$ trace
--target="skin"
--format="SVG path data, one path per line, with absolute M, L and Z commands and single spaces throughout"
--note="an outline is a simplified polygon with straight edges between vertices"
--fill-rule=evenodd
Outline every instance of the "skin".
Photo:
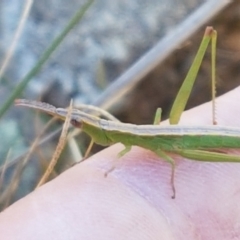
M 0 214 L 0 232 L 4 239 L 94 239 L 98 240 L 105 239 L 176 239 L 180 240 L 197 239 L 240 239 L 240 213 L 239 209 L 240 191 L 240 163 L 208 163 L 185 160 L 181 158 L 175 158 L 177 163 L 176 174 L 176 199 L 171 199 L 171 187 L 169 183 L 170 173 L 170 165 L 156 157 L 152 152 L 136 147 L 120 159 L 116 157 L 117 153 L 122 150 L 123 145 L 117 144 L 93 156 L 83 163 L 76 165 L 53 180 L 14 204 Z M 240 87 L 217 99 L 217 119 L 219 125 L 240 127 Z M 180 123 L 184 125 L 211 124 L 211 104 L 205 104 L 184 113 Z M 105 178 L 103 174 L 115 164 L 117 168 Z M 240 154 L 240 152 L 231 150 L 232 154 Z

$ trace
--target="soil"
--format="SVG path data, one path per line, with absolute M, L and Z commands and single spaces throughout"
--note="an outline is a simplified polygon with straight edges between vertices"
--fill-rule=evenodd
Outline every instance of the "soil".
M 129 94 L 125 105 L 117 116 L 121 121 L 138 124 L 148 124 L 152 123 L 155 112 L 158 107 L 163 108 L 163 118 L 167 118 L 174 99 L 179 89 L 181 84 L 184 79 L 196 53 L 202 38 L 206 25 L 187 42 L 180 48 L 175 51 L 167 60 L 144 78 L 131 94 Z M 239 85 L 240 79 L 240 1 L 236 0 L 227 8 L 208 24 L 218 31 L 217 53 L 217 95 L 221 95 Z M 209 49 L 203 62 L 188 104 L 187 109 L 191 108 L 207 101 L 211 100 L 211 74 L 210 51 Z

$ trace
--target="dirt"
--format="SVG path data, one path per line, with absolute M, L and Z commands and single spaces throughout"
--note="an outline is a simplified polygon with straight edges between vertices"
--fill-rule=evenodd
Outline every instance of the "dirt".
M 163 108 L 163 118 L 167 118 L 174 99 L 197 51 L 206 26 L 204 26 L 187 42 L 180 48 L 175 51 L 166 61 L 145 77 L 142 81 L 128 97 L 128 100 L 117 117 L 124 122 L 129 122 L 139 124 L 151 123 L 157 107 Z M 239 85 L 240 79 L 240 6 L 240 1 L 238 0 L 233 3 L 208 24 L 216 29 L 218 33 L 217 54 L 217 95 L 221 95 Z M 198 77 L 186 109 L 188 109 L 207 101 L 211 100 L 211 81 L 210 83 L 211 74 L 210 51 L 208 50 L 200 71 Z

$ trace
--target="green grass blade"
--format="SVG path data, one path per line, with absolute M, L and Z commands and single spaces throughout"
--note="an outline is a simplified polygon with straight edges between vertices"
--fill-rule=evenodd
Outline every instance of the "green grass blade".
M 74 26 L 81 20 L 85 13 L 91 5 L 92 4 L 94 0 L 89 0 L 88 2 L 81 7 L 69 22 L 68 24 L 60 34 L 55 38 L 51 44 L 45 51 L 42 55 L 37 63 L 21 81 L 12 92 L 10 96 L 3 105 L 3 106 L 0 110 L 0 118 L 1 118 L 11 105 L 17 96 L 19 96 L 24 89 L 27 85 L 30 80 L 39 72 L 41 68 L 44 64 L 49 58 L 50 56 Z
M 170 124 L 178 124 L 179 121 L 182 113 L 184 111 L 186 104 L 188 100 L 194 84 L 197 75 L 203 58 L 207 48 L 210 40 L 212 36 L 213 28 L 211 27 L 207 27 L 205 31 L 204 36 L 201 43 L 192 65 L 183 83 L 173 104 L 170 114 Z
M 215 125 L 217 124 L 216 115 L 216 106 L 215 102 L 216 96 L 216 48 L 217 36 L 217 32 L 214 30 L 212 34 L 211 55 L 211 61 L 212 83 L 212 108 L 213 124 Z

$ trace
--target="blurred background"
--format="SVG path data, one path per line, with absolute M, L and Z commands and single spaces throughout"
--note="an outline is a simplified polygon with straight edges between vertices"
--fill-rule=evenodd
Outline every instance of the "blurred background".
M 123 1 L 97 0 L 92 3 L 81 0 L 50 0 L 34 1 L 0 0 L 0 100 L 1 104 L 0 139 L 0 205 L 2 209 L 33 190 L 47 166 L 55 149 L 59 135 L 55 135 L 38 147 L 26 158 L 26 152 L 44 127 L 50 117 L 40 114 L 28 109 L 14 107 L 12 100 L 16 98 L 24 98 L 44 101 L 59 107 L 67 107 L 72 98 L 76 106 L 80 103 L 95 104 L 109 111 L 121 121 L 138 124 L 151 124 L 157 107 L 163 108 L 163 119 L 167 118 L 177 92 L 190 67 L 201 41 L 206 26 L 212 26 L 218 31 L 217 56 L 217 94 L 221 95 L 239 85 L 240 37 L 240 1 L 222 1 L 210 0 L 205 2 L 198 0 L 141 0 Z M 210 80 L 211 74 L 210 51 L 208 51 L 203 63 L 187 107 L 190 108 L 212 99 Z M 41 66 L 34 72 L 37 63 L 56 37 L 63 31 L 77 11 L 85 8 L 86 12 L 80 21 L 75 23 L 74 27 Z M 51 177 L 51 179 L 72 165 L 75 156 L 68 145 Z M 81 135 L 77 141 L 82 152 L 88 144 Z M 63 123 L 57 123 L 43 136 L 47 136 L 61 127 Z M 100 149 L 95 147 L 95 152 Z

